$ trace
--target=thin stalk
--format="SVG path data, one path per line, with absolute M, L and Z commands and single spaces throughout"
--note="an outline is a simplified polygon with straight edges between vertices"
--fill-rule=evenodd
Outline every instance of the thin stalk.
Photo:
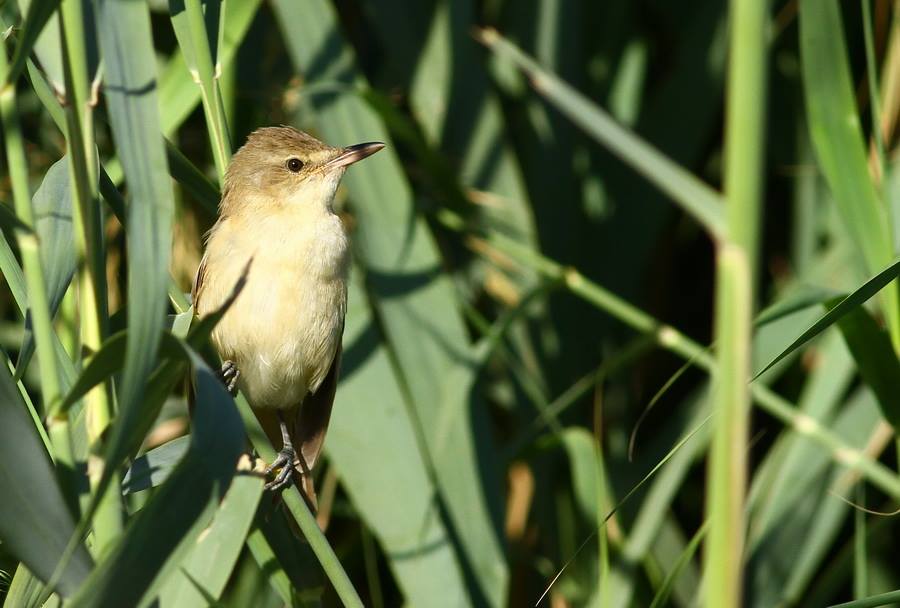
M 302 533 L 326 574 L 335 591 L 346 608 L 362 608 L 363 604 L 344 569 L 300 494 L 300 490 L 295 485 L 282 493 L 282 499 L 299 526 Z M 255 450 L 264 461 L 271 462 L 275 456 L 274 450 L 243 395 L 239 393 L 235 402 L 248 430 L 248 435 Z
M 884 141 L 881 125 L 882 108 L 873 37 L 872 26 L 871 4 L 870 0 L 862 0 L 862 13 L 868 85 L 870 100 L 870 110 L 875 156 L 872 171 L 887 212 L 893 226 L 897 226 L 897 218 L 892 217 L 895 213 L 894 205 L 889 204 L 890 198 L 887 185 L 887 165 Z M 900 331 L 890 331 L 892 343 L 896 352 L 900 353 Z M 893 308 L 885 313 L 896 320 L 891 327 L 900 327 L 900 322 L 897 318 L 900 313 L 900 309 Z M 895 442 L 895 448 L 900 456 L 900 437 Z M 897 247 L 896 236 L 892 230 L 895 249 Z
M 756 0 L 732 0 L 730 15 L 731 36 L 727 90 L 724 188 L 725 192 L 726 239 L 717 243 L 715 310 L 716 371 L 712 389 L 714 431 L 708 463 L 706 506 L 710 527 L 705 552 L 703 602 L 710 607 L 728 607 L 741 605 L 747 468 L 747 446 L 751 399 L 750 393 L 752 332 L 761 193 L 762 158 L 764 127 L 767 2 Z
M 368 588 L 372 608 L 383 608 L 384 602 L 379 573 L 375 542 L 364 522 L 360 522 L 360 530 L 363 548 L 363 557 Z
M 670 325 L 663 323 L 584 276 L 577 269 L 565 266 L 500 233 L 492 233 L 487 237 L 493 246 L 519 264 L 535 271 L 551 281 L 558 281 L 562 287 L 647 337 L 660 347 L 692 363 L 711 374 L 717 365 L 709 350 Z M 750 389 L 756 403 L 765 411 L 795 431 L 827 449 L 835 462 L 859 472 L 888 495 L 900 498 L 900 479 L 888 468 L 849 445 L 840 437 L 809 416 L 800 411 L 791 403 L 762 384 L 752 383 Z M 461 231 L 466 229 L 465 221 L 454 212 L 442 208 L 436 218 L 445 226 L 453 230 Z
M 613 499 L 607 481 L 605 457 L 603 453 L 602 402 L 602 394 L 599 389 L 594 401 L 594 440 L 591 444 L 595 451 L 595 479 L 598 491 L 596 517 L 595 522 L 597 530 L 598 554 L 598 582 L 595 593 L 600 606 L 609 606 L 610 556 L 610 531 L 606 524 L 608 519 L 608 515 L 614 508 Z
M 690 338 L 672 326 L 661 322 L 650 315 L 588 279 L 575 268 L 563 266 L 515 240 L 498 233 L 493 233 L 488 237 L 492 245 L 518 263 L 539 273 L 548 279 L 559 282 L 562 287 L 651 339 L 660 347 L 692 363 L 710 374 L 715 370 L 716 363 L 708 349 Z M 755 402 L 765 411 L 795 431 L 827 449 L 834 461 L 853 470 L 857 470 L 874 485 L 893 497 L 900 498 L 900 479 L 888 468 L 849 445 L 840 437 L 803 412 L 799 412 L 794 405 L 762 384 L 753 383 L 749 385 Z M 450 229 L 461 230 L 465 228 L 465 222 L 459 215 L 447 210 L 438 212 L 438 220 Z
M 40 366 L 41 387 L 45 412 L 53 410 L 61 400 L 60 378 L 57 366 L 52 320 L 46 290 L 37 234 L 32 231 L 16 230 L 30 306 L 32 327 L 34 331 L 36 351 Z M 2 117 L 4 140 L 16 214 L 22 222 L 33 229 L 35 223 L 28 181 L 28 172 L 18 115 L 14 82 L 8 82 L 9 67 L 7 55 L 4 49 L 0 54 L 0 81 L 5 83 L 0 90 L 0 113 Z M 53 448 L 53 454 L 61 482 L 70 498 L 74 496 L 71 492 L 75 486 L 72 476 L 76 470 L 68 422 L 65 417 L 58 419 L 51 417 L 48 421 L 48 435 Z
M 81 341 L 88 353 L 98 352 L 108 331 L 107 289 L 105 271 L 105 248 L 98 192 L 98 173 L 93 132 L 93 108 L 90 96 L 90 80 L 86 57 L 83 6 L 81 0 L 63 0 L 60 10 L 60 35 L 63 42 L 63 60 L 66 89 L 66 143 L 70 161 L 70 180 L 74 187 L 73 221 L 75 230 L 78 265 L 76 280 L 78 288 Z M 91 453 L 88 473 L 92 490 L 96 491 L 104 467 L 102 437 L 113 416 L 111 383 L 107 380 L 89 391 L 85 398 L 88 441 Z M 90 547 L 98 556 L 119 536 L 123 527 L 118 477 L 107 490 L 97 512 L 94 529 L 95 541 Z
M 866 514 L 863 509 L 857 508 L 854 512 L 854 535 L 853 539 L 854 553 L 854 565 L 853 594 L 855 599 L 861 599 L 866 597 L 868 593 L 867 551 Z M 856 486 L 856 504 L 865 505 L 865 487 L 862 483 Z
M 534 60 L 490 27 L 475 32 L 474 37 L 500 57 L 510 61 L 528 76 L 532 87 L 575 124 L 621 159 L 667 195 L 687 213 L 692 216 L 715 238 L 721 237 L 726 229 L 721 196 L 705 183 L 619 124 L 606 112 L 584 95 L 552 73 L 544 69 Z
M 200 88 L 202 105 L 209 133 L 213 156 L 219 178 L 222 179 L 230 159 L 230 137 L 225 118 L 225 110 L 218 86 L 218 65 L 214 67 L 200 0 L 185 0 L 185 8 L 196 65 L 191 67 L 191 76 Z
M 879 86 L 872 28 L 871 4 L 870 0 L 862 0 L 862 12 L 868 86 L 870 99 L 870 110 L 872 126 L 872 134 L 875 145 L 877 164 L 877 177 L 883 184 L 885 177 L 886 157 L 881 122 L 881 97 L 879 93 Z

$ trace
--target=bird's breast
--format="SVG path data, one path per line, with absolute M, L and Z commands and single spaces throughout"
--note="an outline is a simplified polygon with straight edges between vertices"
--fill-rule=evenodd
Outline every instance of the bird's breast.
M 254 407 L 288 408 L 299 404 L 308 392 L 314 392 L 327 375 L 340 343 L 346 307 L 346 281 L 349 263 L 348 241 L 339 219 L 330 213 L 312 221 L 293 223 L 282 218 L 282 222 L 271 222 L 255 235 L 233 231 L 229 234 L 213 234 L 208 245 L 207 275 L 214 273 L 216 265 L 241 268 L 250 257 L 252 262 L 244 289 L 214 331 L 213 340 L 223 358 L 235 361 L 241 373 L 239 384 Z M 226 252 L 237 259 L 213 259 L 213 255 Z M 213 241 L 225 236 L 223 246 Z

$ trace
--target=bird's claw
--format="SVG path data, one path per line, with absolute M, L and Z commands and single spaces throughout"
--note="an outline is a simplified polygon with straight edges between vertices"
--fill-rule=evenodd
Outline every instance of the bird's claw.
M 292 474 L 294 467 L 295 450 L 290 446 L 285 446 L 279 453 L 278 457 L 264 470 L 264 475 L 267 477 L 280 467 L 280 469 L 274 479 L 264 485 L 266 490 L 279 491 L 289 486 L 293 482 Z
M 228 360 L 223 362 L 222 366 L 218 374 L 218 376 L 227 390 L 231 395 L 235 395 L 237 383 L 240 377 L 240 371 L 233 361 Z

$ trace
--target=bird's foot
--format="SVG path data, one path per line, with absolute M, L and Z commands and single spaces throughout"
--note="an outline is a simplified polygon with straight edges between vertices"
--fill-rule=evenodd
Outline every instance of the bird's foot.
M 265 490 L 280 491 L 291 485 L 293 481 L 292 475 L 294 468 L 295 450 L 290 444 L 286 444 L 279 453 L 278 457 L 264 470 L 264 475 L 267 477 L 280 468 L 274 479 L 265 485 Z
M 229 360 L 224 361 L 220 370 L 217 375 L 227 390 L 231 395 L 235 395 L 237 383 L 240 377 L 240 371 L 234 362 Z

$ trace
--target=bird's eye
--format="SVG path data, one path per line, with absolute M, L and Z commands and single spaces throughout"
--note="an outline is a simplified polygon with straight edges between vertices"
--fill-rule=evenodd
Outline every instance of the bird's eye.
M 291 158 L 287 161 L 286 165 L 289 170 L 296 173 L 300 171 L 303 167 L 303 163 L 300 159 L 296 158 Z

